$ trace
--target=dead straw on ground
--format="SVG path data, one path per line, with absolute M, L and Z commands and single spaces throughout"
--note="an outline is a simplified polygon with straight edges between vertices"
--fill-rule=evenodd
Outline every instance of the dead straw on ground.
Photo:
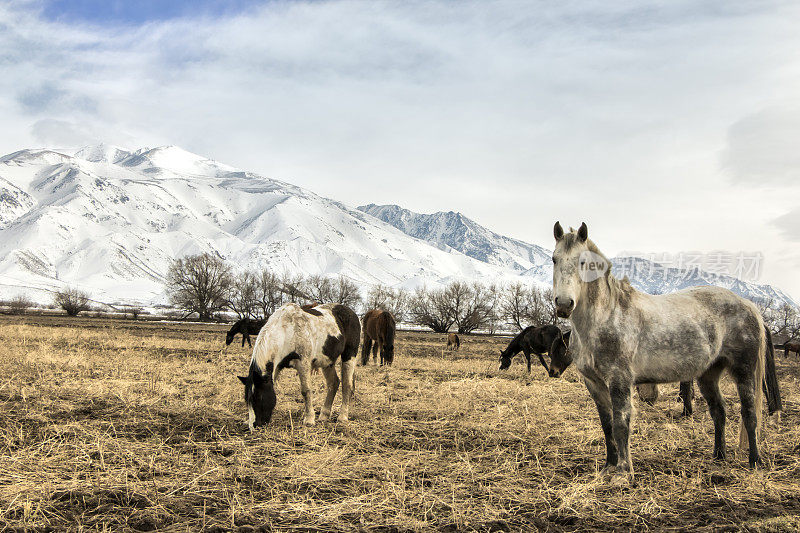
M 800 480 L 797 361 L 778 360 L 786 410 L 780 426 L 767 426 L 763 446 L 767 469 L 748 471 L 745 458 L 734 453 L 739 407 L 729 381 L 723 389 L 728 403 L 728 461 L 721 464 L 711 461 L 712 427 L 701 400 L 692 419 L 675 419 L 677 386 L 665 386 L 656 406 L 639 405 L 631 446 L 637 478 L 633 487 L 611 487 L 596 478 L 605 451 L 595 407 L 572 369 L 564 379 L 548 380 L 539 366 L 527 377 L 522 364 L 499 373 L 496 354 L 504 341 L 489 337 L 466 337 L 459 352 L 442 352 L 443 335 L 400 333 L 395 365 L 389 370 L 370 366 L 357 369 L 357 400 L 350 423 L 321 423 L 311 429 L 300 426 L 302 406 L 295 374 L 287 370 L 279 381 L 279 403 L 270 427 L 248 435 L 241 387 L 235 376 L 246 368 L 250 353 L 238 346 L 222 352 L 222 327 L 144 326 L 126 322 L 41 324 L 22 318 L 0 319 L 0 526 L 5 529 L 81 529 L 197 531 L 271 529 L 336 531 L 525 530 L 796 530 L 800 525 Z M 317 410 L 322 399 L 322 377 L 315 376 Z

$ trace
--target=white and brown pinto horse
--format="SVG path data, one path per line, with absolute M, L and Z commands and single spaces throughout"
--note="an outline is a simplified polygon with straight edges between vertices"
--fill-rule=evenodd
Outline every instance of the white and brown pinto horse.
M 605 436 L 607 452 L 603 474 L 613 476 L 616 481 L 630 480 L 633 472 L 629 451 L 632 388 L 637 384 L 697 381 L 715 425 L 714 458 L 721 460 L 725 458 L 725 405 L 717 383 L 726 369 L 735 381 L 740 398 L 743 430 L 740 435 L 740 446 L 749 448 L 749 463 L 752 468 L 760 461 L 757 441 L 763 398 L 762 383 L 765 379 L 769 413 L 782 410 L 770 335 L 755 305 L 725 289 L 711 286 L 697 287 L 665 295 L 649 295 L 635 290 L 626 279 L 618 280 L 611 274 L 611 263 L 588 238 L 587 225 L 566 234 L 557 222 L 553 230 L 556 244 L 553 256 L 553 291 L 557 314 L 572 323 L 571 349 L 576 366 L 596 404 Z
M 251 430 L 269 422 L 276 403 L 274 384 L 281 370 L 288 367 L 296 368 L 305 403 L 304 424 L 310 426 L 316 422 L 309 382 L 312 369 L 321 369 L 326 379 L 327 395 L 318 419 L 324 421 L 330 417 L 332 405 L 340 384 L 334 365 L 340 357 L 342 370 L 342 406 L 337 420 L 347 421 L 354 388 L 354 375 L 360 336 L 360 325 L 357 315 L 348 307 L 337 304 L 328 304 L 316 306 L 300 306 L 294 303 L 288 303 L 280 308 L 271 316 L 258 335 L 253 353 L 248 376 L 239 378 L 245 386 L 245 398 L 249 412 L 248 424 Z

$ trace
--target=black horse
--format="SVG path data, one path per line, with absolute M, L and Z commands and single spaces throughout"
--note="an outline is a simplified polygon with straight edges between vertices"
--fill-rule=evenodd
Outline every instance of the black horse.
M 530 374 L 531 368 L 531 354 L 536 354 L 545 370 L 549 371 L 549 367 L 543 357 L 545 353 L 550 354 L 552 346 L 556 340 L 564 339 L 564 346 L 567 346 L 569 333 L 563 334 L 558 326 L 552 325 L 547 325 L 538 327 L 530 326 L 522 330 L 509 344 L 506 349 L 501 351 L 500 356 L 501 361 L 500 370 L 506 369 L 510 366 L 512 358 L 522 351 L 527 361 L 527 370 Z
M 245 318 L 237 321 L 226 334 L 226 345 L 230 345 L 233 341 L 236 334 L 242 333 L 242 346 L 243 348 L 246 340 L 250 348 L 252 345 L 249 335 L 257 335 L 266 322 L 266 319 L 253 319 Z

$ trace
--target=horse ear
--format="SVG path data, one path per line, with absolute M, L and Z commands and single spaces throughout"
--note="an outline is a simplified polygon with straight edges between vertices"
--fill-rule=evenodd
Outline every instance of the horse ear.
M 563 237 L 564 233 L 564 231 L 559 221 L 557 221 L 554 226 L 554 235 L 556 242 L 560 241 Z
M 584 223 L 583 221 L 577 233 L 578 239 L 580 242 L 585 242 L 588 238 L 588 228 L 585 222 Z
M 243 384 L 247 385 L 247 379 L 249 378 L 242 376 L 237 376 Z

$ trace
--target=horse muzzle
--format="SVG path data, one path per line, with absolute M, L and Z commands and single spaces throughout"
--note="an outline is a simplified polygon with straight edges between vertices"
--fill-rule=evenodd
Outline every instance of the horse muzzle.
M 570 317 L 572 310 L 572 308 L 567 308 L 559 307 L 557 308 L 556 309 L 556 313 L 557 317 L 566 319 Z
M 559 318 L 569 318 L 575 306 L 575 302 L 572 298 L 568 298 L 556 297 L 554 301 L 556 314 Z

